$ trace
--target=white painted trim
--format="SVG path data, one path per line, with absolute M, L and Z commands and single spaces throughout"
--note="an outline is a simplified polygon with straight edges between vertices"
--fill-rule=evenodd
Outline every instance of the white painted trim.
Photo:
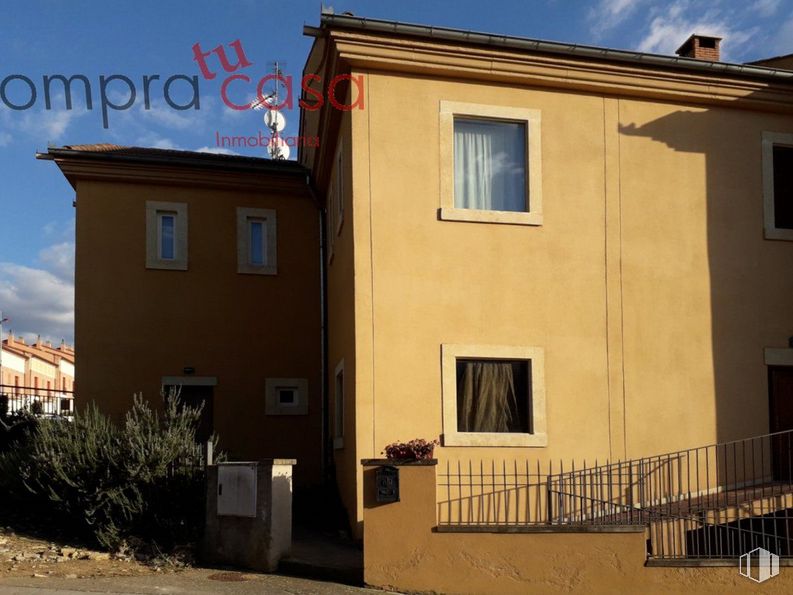
M 216 386 L 218 383 L 216 376 L 162 376 L 161 381 L 161 385 L 202 386 Z
M 277 271 L 277 220 L 276 211 L 272 209 L 237 207 L 236 212 L 237 234 L 237 272 L 241 274 L 276 275 Z M 249 223 L 252 219 L 264 222 L 266 239 L 265 254 L 265 264 L 261 265 L 251 264 L 249 259 L 250 249 L 250 238 Z
M 544 361 L 544 350 L 539 347 L 511 346 L 442 344 L 441 349 L 442 373 L 442 394 L 443 446 L 530 447 L 547 447 L 546 401 L 545 396 Z M 532 433 L 507 433 L 457 432 L 457 379 L 456 364 L 458 358 L 481 358 L 527 360 L 531 362 L 531 381 Z
M 781 366 L 793 366 L 793 348 L 765 348 L 764 351 L 765 365 Z
M 793 134 L 769 132 L 762 132 L 762 157 L 763 179 L 764 223 L 765 239 L 793 241 L 793 229 L 787 229 L 777 228 L 775 220 L 774 189 L 773 148 L 777 145 L 793 147 Z
M 440 201 L 439 218 L 443 220 L 540 226 L 543 222 L 542 197 L 541 112 L 535 109 L 467 103 L 441 100 L 439 110 L 440 158 Z M 507 120 L 525 123 L 527 137 L 526 142 L 527 200 L 529 208 L 527 212 L 516 212 L 494 211 L 456 208 L 454 200 L 454 116 L 470 116 L 498 120 Z
M 153 201 L 146 201 L 146 268 L 151 269 L 176 270 L 188 270 L 188 203 Z M 159 213 L 175 213 L 174 235 L 175 245 L 175 259 L 159 259 Z

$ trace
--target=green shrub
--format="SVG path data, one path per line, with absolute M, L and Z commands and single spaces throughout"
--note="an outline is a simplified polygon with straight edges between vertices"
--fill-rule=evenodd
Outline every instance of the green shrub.
M 106 548 L 116 550 L 130 535 L 165 547 L 195 539 L 203 521 L 204 483 L 204 465 L 201 446 L 194 441 L 200 410 L 180 405 L 175 393 L 166 402 L 164 415 L 160 417 L 139 395 L 135 395 L 132 409 L 126 415 L 123 425 L 117 426 L 93 404 L 77 414 L 72 421 L 57 419 L 40 419 L 35 428 L 15 449 L 0 454 L 0 486 L 10 498 L 30 506 L 43 507 L 72 530 Z

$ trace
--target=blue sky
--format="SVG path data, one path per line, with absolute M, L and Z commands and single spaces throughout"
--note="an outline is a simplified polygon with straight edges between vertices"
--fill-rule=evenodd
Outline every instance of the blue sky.
M 273 60 L 281 61 L 285 73 L 298 79 L 312 39 L 301 36 L 303 24 L 318 24 L 320 3 L 314 0 L 244 0 L 221 2 L 206 0 L 140 0 L 125 2 L 26 0 L 5 8 L 0 26 L 0 81 L 12 75 L 25 75 L 35 84 L 37 99 L 28 110 L 11 110 L 0 100 L 0 306 L 16 333 L 73 340 L 74 193 L 54 164 L 35 160 L 34 155 L 52 145 L 108 142 L 129 145 L 216 151 L 216 135 L 250 135 L 262 130 L 261 112 L 236 112 L 219 101 L 222 72 L 212 82 L 199 77 L 200 110 L 175 111 L 165 104 L 162 85 L 171 74 L 200 75 L 191 47 L 198 42 L 204 51 L 239 39 L 251 66 L 244 70 L 254 81 L 270 71 Z M 586 2 L 575 0 L 490 0 L 485 3 L 471 0 L 327 1 L 337 12 L 350 11 L 357 15 L 576 43 L 669 54 L 693 32 L 723 35 L 723 59 L 742 62 L 793 52 L 793 0 L 671 0 L 598 0 Z M 127 111 L 110 111 L 105 129 L 99 104 L 99 78 L 116 74 L 127 76 L 137 88 L 136 102 Z M 55 83 L 51 109 L 45 110 L 42 75 L 86 75 L 92 87 L 93 109 L 87 111 L 79 83 L 75 86 L 73 109 L 67 110 Z M 20 105 L 30 99 L 30 91 L 21 79 L 12 79 L 5 88 L 8 101 Z M 156 74 L 162 78 L 151 85 L 151 110 L 143 109 L 143 76 Z M 108 84 L 108 97 L 119 104 L 129 97 L 122 81 Z M 175 81 L 171 98 L 178 103 L 190 102 L 186 83 Z M 287 134 L 296 134 L 297 111 L 287 112 Z M 264 156 L 264 148 L 237 149 L 238 153 Z M 243 86 L 231 87 L 233 99 L 244 97 Z M 216 57 L 208 61 L 218 69 Z

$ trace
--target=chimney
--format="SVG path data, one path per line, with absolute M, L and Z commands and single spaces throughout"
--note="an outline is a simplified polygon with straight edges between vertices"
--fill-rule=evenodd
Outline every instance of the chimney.
M 676 50 L 676 54 L 682 57 L 716 62 L 720 60 L 720 43 L 723 38 L 703 35 L 692 34 L 685 43 L 684 43 Z

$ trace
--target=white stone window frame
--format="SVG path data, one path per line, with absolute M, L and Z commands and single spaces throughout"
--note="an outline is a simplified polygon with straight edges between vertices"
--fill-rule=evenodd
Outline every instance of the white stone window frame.
M 460 102 L 441 100 L 439 112 L 440 154 L 440 205 L 438 216 L 440 220 L 538 226 L 543 225 L 542 195 L 541 110 Z M 455 176 L 454 165 L 454 117 L 469 118 L 493 121 L 517 122 L 525 125 L 526 135 L 526 168 L 527 192 L 526 199 L 530 209 L 525 212 L 456 208 L 454 199 Z
M 179 270 L 185 271 L 188 267 L 188 207 L 187 203 L 156 201 L 146 201 L 146 269 Z M 160 257 L 160 215 L 171 214 L 175 215 L 174 230 L 174 259 L 164 259 Z
M 274 209 L 242 207 L 237 207 L 236 212 L 237 234 L 237 272 L 241 274 L 277 275 L 277 215 Z M 250 263 L 250 221 L 263 221 L 265 231 L 265 263 L 260 265 Z
M 265 382 L 265 391 L 266 395 L 265 406 L 265 414 L 274 416 L 293 415 L 308 415 L 308 380 L 304 378 L 267 378 Z M 285 404 L 280 402 L 279 397 L 279 389 L 289 389 L 294 391 L 296 397 L 294 404 Z
M 443 446 L 486 447 L 546 447 L 548 442 L 547 434 L 544 359 L 544 349 L 540 347 L 467 344 L 441 344 Z M 531 370 L 531 409 L 532 433 L 480 432 L 458 432 L 457 427 L 457 359 L 525 360 L 530 362 Z
M 334 401 L 333 436 L 333 447 L 337 450 L 344 448 L 345 406 L 345 397 L 347 381 L 345 373 L 345 363 L 343 358 L 335 367 L 333 379 Z M 342 378 L 342 388 L 341 395 L 338 394 L 338 379 L 341 374 Z
M 764 238 L 772 240 L 782 240 L 793 241 L 793 229 L 776 228 L 775 216 L 774 183 L 773 151 L 775 146 L 781 146 L 793 148 L 793 134 L 787 133 L 763 132 L 762 137 L 762 159 L 764 214 Z

